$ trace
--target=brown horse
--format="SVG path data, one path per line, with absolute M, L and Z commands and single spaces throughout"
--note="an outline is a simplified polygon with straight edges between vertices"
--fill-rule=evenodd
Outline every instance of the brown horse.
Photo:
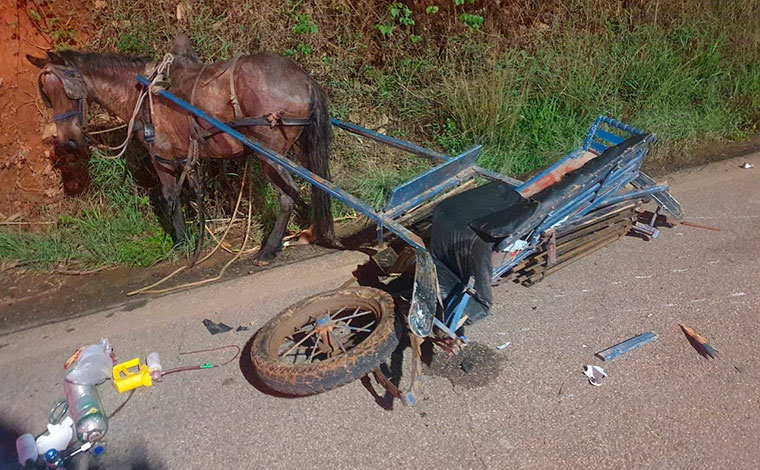
M 171 92 L 223 121 L 232 121 L 241 117 L 268 118 L 273 125 L 251 125 L 240 127 L 240 131 L 268 148 L 285 156 L 298 141 L 298 159 L 302 165 L 323 178 L 330 178 L 328 162 L 331 131 L 326 96 L 321 86 L 295 63 L 281 56 L 266 53 L 238 57 L 234 60 L 203 65 L 194 60 L 192 50 L 187 48 L 184 54 L 176 56 L 168 74 Z M 58 144 L 77 149 L 85 144 L 87 102 L 94 101 L 126 122 L 132 117 L 141 89 L 135 77 L 149 72 L 156 65 L 149 58 L 118 55 L 64 51 L 48 54 L 47 58 L 26 57 L 30 62 L 41 69 L 39 84 L 42 100 L 53 109 Z M 185 241 L 185 219 L 178 200 L 179 189 L 177 179 L 190 152 L 191 139 L 197 139 L 200 158 L 237 158 L 249 152 L 241 144 L 225 134 L 208 132 L 209 124 L 190 117 L 183 109 L 161 98 L 153 97 L 152 114 L 147 103 L 137 113 L 133 132 L 148 150 L 161 183 L 163 199 L 172 216 L 175 241 Z M 257 258 L 257 262 L 268 261 L 281 250 L 283 236 L 297 196 L 297 188 L 288 172 L 260 158 L 264 176 L 273 184 L 278 194 L 280 210 L 274 226 Z M 313 187 L 312 210 L 317 242 L 332 245 L 335 241 L 329 196 Z M 283 124 L 289 117 L 302 125 L 287 126 Z M 155 137 L 150 136 L 151 129 L 155 129 Z

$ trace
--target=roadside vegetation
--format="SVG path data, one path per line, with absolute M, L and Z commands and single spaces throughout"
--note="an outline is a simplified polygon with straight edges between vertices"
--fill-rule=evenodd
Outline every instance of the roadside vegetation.
M 660 141 L 647 164 L 654 169 L 694 165 L 693 150 L 710 143 L 744 139 L 755 133 L 760 117 L 760 0 L 715 1 L 559 1 L 411 0 L 407 1 L 221 0 L 216 2 L 106 0 L 94 13 L 88 49 L 160 56 L 177 32 L 188 31 L 202 60 L 220 60 L 251 51 L 268 50 L 292 57 L 319 80 L 328 92 L 333 116 L 454 154 L 476 143 L 484 146 L 481 165 L 513 176 L 543 167 L 579 145 L 586 130 L 598 113 L 616 117 L 658 134 Z M 72 216 L 58 216 L 58 224 L 47 233 L 29 235 L 5 230 L 0 233 L 0 258 L 31 260 L 41 266 L 75 259 L 91 264 L 122 263 L 145 265 L 167 258 L 171 243 L 163 233 L 143 190 L 131 186 L 117 191 L 102 179 L 120 163 L 92 160 L 94 183 L 83 210 Z M 425 163 L 336 132 L 333 148 L 333 173 L 337 183 L 379 208 L 392 187 L 427 167 Z M 213 214 L 227 217 L 234 191 L 218 178 L 242 173 L 238 164 L 230 163 L 225 168 L 211 167 L 210 204 Z M 271 191 L 259 183 L 256 204 L 258 234 L 271 223 L 276 210 Z M 307 223 L 308 202 L 302 202 L 292 228 Z M 336 216 L 351 215 L 345 207 L 336 206 Z

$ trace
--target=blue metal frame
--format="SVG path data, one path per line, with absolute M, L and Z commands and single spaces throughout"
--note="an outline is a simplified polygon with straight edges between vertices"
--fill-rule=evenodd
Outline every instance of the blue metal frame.
M 652 196 L 659 200 L 665 198 L 672 203 L 674 212 L 681 213 L 678 204 L 669 194 L 667 184 L 658 185 L 640 172 L 642 161 L 648 150 L 650 141 L 656 140 L 653 136 L 627 151 L 627 156 L 623 162 L 609 173 L 604 180 L 588 188 L 584 192 L 549 214 L 535 227 L 529 232 L 528 246 L 507 262 L 494 268 L 493 279 L 497 280 L 515 266 L 533 254 L 540 248 L 541 236 L 549 229 L 573 219 L 582 217 L 597 209 L 619 203 L 626 200 L 643 199 Z M 599 116 L 590 127 L 582 147 L 574 151 L 517 188 L 518 191 L 529 186 L 563 165 L 570 159 L 579 158 L 584 152 L 589 151 L 600 154 L 610 147 L 623 142 L 627 137 L 619 134 L 621 131 L 630 135 L 640 135 L 645 133 L 641 130 L 605 116 Z M 633 184 L 637 189 L 625 192 L 620 192 L 629 183 Z M 601 126 L 610 127 L 610 132 Z
M 393 218 L 397 217 L 420 204 L 461 183 L 474 177 L 474 170 L 476 158 L 480 154 L 482 147 L 477 146 L 456 157 L 449 160 L 396 187 L 392 192 L 384 209 L 384 213 Z
M 428 159 L 445 162 L 453 158 L 448 155 L 388 136 L 352 123 L 347 122 L 332 118 L 331 121 L 334 126 L 350 132 L 370 139 L 375 141 Z M 475 165 L 472 170 L 479 176 L 492 181 L 498 181 L 513 186 L 518 186 L 522 184 L 521 181 L 483 168 Z

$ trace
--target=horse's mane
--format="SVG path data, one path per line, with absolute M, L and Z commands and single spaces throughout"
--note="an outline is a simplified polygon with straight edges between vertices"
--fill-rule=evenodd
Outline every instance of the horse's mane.
M 84 52 L 70 50 L 66 50 L 58 53 L 63 59 L 76 65 L 82 73 L 86 74 L 90 72 L 101 71 L 116 71 L 123 68 L 142 67 L 153 59 L 148 56 L 130 56 L 119 54 L 115 54 Z

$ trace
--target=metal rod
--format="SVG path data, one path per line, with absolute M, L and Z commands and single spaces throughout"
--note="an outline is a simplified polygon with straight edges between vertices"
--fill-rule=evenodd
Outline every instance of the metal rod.
M 322 334 L 320 331 L 315 341 L 311 354 L 308 359 L 308 362 L 311 363 L 317 349 L 318 349 L 320 340 L 321 340 Z
M 613 204 L 629 199 L 640 198 L 664 191 L 668 190 L 669 186 L 665 184 L 655 186 L 638 190 L 628 192 L 620 195 L 614 196 L 610 198 L 605 201 L 606 204 Z
M 299 346 L 307 339 L 316 332 L 316 328 L 315 330 L 313 330 L 287 351 L 279 356 L 283 357 L 287 355 Z
M 400 140 L 358 125 L 332 118 L 331 123 L 337 127 L 347 131 L 413 154 L 419 156 L 426 158 L 445 162 L 451 159 L 452 157 L 430 149 L 422 147 L 412 143 Z M 523 183 L 519 180 L 508 177 L 475 165 L 474 170 L 479 176 L 492 181 L 498 181 L 513 186 L 518 186 Z

